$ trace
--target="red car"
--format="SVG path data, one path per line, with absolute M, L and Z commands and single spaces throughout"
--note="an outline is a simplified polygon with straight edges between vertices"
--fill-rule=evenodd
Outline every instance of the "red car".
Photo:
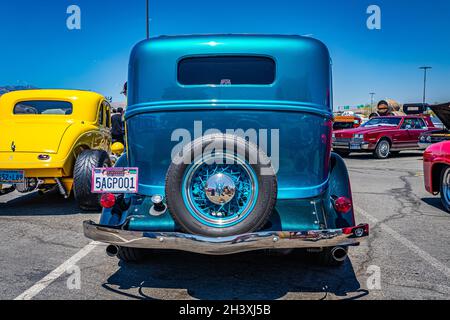
M 436 129 L 429 116 L 417 115 L 409 115 L 407 116 L 397 116 L 379 117 L 373 118 L 359 128 L 346 130 L 335 131 L 333 135 L 333 147 L 334 151 L 342 156 L 347 156 L 353 152 L 373 152 L 374 156 L 379 159 L 384 159 L 388 158 L 390 154 L 395 154 L 401 151 L 408 150 L 419 150 L 419 137 L 422 133 Z
M 427 148 L 424 154 L 424 177 L 426 190 L 434 195 L 440 194 L 443 205 L 448 212 L 450 212 L 450 141 L 446 141 L 440 143 L 434 144 Z

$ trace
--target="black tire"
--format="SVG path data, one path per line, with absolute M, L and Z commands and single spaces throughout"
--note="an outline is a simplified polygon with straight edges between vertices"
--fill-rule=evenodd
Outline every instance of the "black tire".
M 255 145 L 241 138 L 231 135 L 217 134 L 203 137 L 196 140 L 186 146 L 180 156 L 184 160 L 177 163 L 173 162 L 167 172 L 165 189 L 166 191 L 167 203 L 169 211 L 175 220 L 185 232 L 212 237 L 219 237 L 242 234 L 260 230 L 267 222 L 275 206 L 277 198 L 277 179 L 273 169 L 269 158 Z M 187 207 L 182 195 L 182 186 L 185 173 L 189 166 L 194 160 L 194 155 L 203 154 L 204 149 L 213 143 L 216 146 L 222 146 L 224 153 L 230 154 L 237 150 L 236 154 L 246 159 L 249 159 L 249 154 L 257 153 L 258 159 L 257 163 L 249 165 L 256 174 L 258 185 L 259 186 L 255 204 L 252 211 L 246 218 L 235 225 L 221 228 L 206 225 L 194 218 Z M 233 151 L 229 153 L 228 148 L 233 145 Z M 265 174 L 260 174 L 263 169 Z
M 321 266 L 328 267 L 338 267 L 344 264 L 347 258 L 345 260 L 339 261 L 333 258 L 332 251 L 335 248 L 331 247 L 327 247 L 322 249 L 324 250 L 320 252 L 311 253 L 313 260 L 314 263 Z M 348 248 L 344 248 L 346 252 L 347 254 L 348 252 Z
M 389 141 L 385 139 L 383 139 L 379 141 L 376 147 L 374 152 L 374 156 L 378 159 L 387 159 L 389 156 L 391 147 Z
M 101 195 L 91 193 L 91 188 L 92 168 L 109 167 L 111 166 L 111 162 L 107 153 L 102 150 L 85 150 L 80 154 L 76 160 L 74 170 L 74 195 L 79 207 L 83 210 L 90 211 L 99 210 L 101 209 L 100 202 Z
M 450 186 L 448 181 L 450 180 L 450 166 L 447 166 L 442 169 L 440 179 L 440 195 L 442 204 L 447 212 L 450 212 Z
M 339 150 L 339 149 L 337 150 L 333 150 L 333 152 L 344 158 L 349 156 L 350 155 L 350 151 L 343 150 Z
M 118 247 L 118 251 L 117 256 L 121 261 L 128 263 L 137 263 L 142 262 L 144 259 L 145 261 L 146 253 L 145 249 L 136 248 L 124 247 Z

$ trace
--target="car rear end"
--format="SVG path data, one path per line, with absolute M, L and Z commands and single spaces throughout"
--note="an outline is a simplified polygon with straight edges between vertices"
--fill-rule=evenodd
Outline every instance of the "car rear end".
M 4 186 L 2 194 L 5 194 L 16 190 L 22 193 L 30 192 L 38 189 L 45 190 L 50 186 L 60 186 L 64 189 L 66 185 L 70 187 L 73 167 L 73 157 L 71 152 L 76 139 L 71 136 L 70 132 L 76 121 L 74 114 L 83 112 L 86 122 L 85 127 L 89 132 L 89 121 L 87 113 L 82 110 L 77 111 L 75 105 L 85 102 L 75 91 L 61 90 L 26 90 L 7 93 L 0 98 L 0 126 L 2 130 L 2 136 L 0 140 L 0 185 Z
M 126 115 L 128 153 L 117 162 L 116 167 L 137 169 L 138 189 L 131 193 L 107 193 L 103 195 L 105 206 L 99 223 L 85 222 L 85 234 L 90 238 L 111 244 L 110 253 L 119 254 L 118 248 L 176 249 L 209 254 L 226 254 L 263 249 L 345 247 L 358 244 L 368 233 L 368 225 L 355 225 L 348 174 L 341 158 L 330 153 L 332 128 L 330 59 L 327 48 L 317 40 L 292 36 L 190 36 L 184 37 L 163 37 L 138 44 L 131 54 L 129 77 L 129 105 Z

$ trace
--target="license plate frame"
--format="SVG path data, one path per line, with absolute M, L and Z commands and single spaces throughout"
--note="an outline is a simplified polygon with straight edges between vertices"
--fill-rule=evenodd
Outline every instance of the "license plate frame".
M 92 169 L 91 192 L 98 194 L 108 193 L 119 194 L 134 194 L 138 193 L 139 189 L 139 169 L 134 167 L 125 167 L 119 168 L 114 167 L 112 168 L 96 168 Z
M 0 170 L 0 184 L 14 184 L 23 183 L 25 179 L 25 174 L 24 170 Z
M 361 150 L 361 145 L 358 143 L 350 143 L 350 147 L 349 145 L 350 150 Z

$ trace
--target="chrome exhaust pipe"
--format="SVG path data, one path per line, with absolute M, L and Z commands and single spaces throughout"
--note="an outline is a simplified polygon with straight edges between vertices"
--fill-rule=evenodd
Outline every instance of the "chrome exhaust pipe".
M 332 258 L 339 262 L 340 262 L 344 261 L 347 257 L 347 250 L 341 247 L 334 247 L 331 252 Z
M 54 178 L 55 181 L 58 189 L 61 195 L 63 195 L 65 199 L 69 198 L 69 195 L 66 190 L 63 184 L 59 178 Z
M 117 256 L 119 249 L 117 246 L 113 245 L 108 245 L 106 248 L 106 252 L 108 256 L 113 257 Z

